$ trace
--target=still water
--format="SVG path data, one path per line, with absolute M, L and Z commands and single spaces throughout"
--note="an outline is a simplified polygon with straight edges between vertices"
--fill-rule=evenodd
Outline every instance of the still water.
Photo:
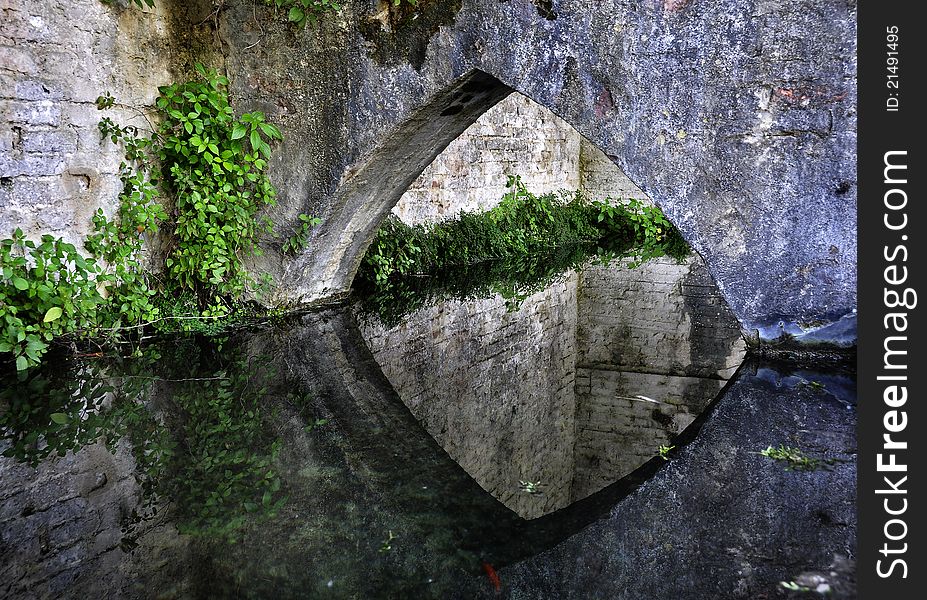
M 836 366 L 821 372 L 747 361 L 739 331 L 697 257 L 682 263 L 660 258 L 639 267 L 591 266 L 547 279 L 543 287 L 450 297 L 383 316 L 383 304 L 359 301 L 218 339 L 169 339 L 146 346 L 136 359 L 63 358 L 0 383 L 0 598 L 748 598 L 781 596 L 779 582 L 852 556 L 855 539 L 855 377 Z M 760 455 L 762 448 L 790 444 L 826 460 L 826 467 L 797 473 Z

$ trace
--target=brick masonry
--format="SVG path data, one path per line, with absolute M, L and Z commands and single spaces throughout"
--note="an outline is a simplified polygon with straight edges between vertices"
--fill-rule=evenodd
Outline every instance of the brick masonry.
M 506 191 L 507 176 L 519 174 L 528 189 L 537 194 L 581 190 L 591 199 L 620 198 L 647 199 L 645 194 L 622 173 L 604 153 L 580 135 L 574 128 L 547 109 L 516 92 L 508 96 L 482 115 L 441 153 L 410 186 L 391 212 L 409 224 L 439 221 L 455 217 L 464 211 L 483 212 L 496 206 Z
M 79 246 L 90 229 L 92 215 L 99 207 L 112 214 L 121 188 L 118 172 L 122 152 L 107 140 L 102 140 L 97 125 L 102 116 L 93 101 L 106 90 L 127 106 L 150 107 L 157 93 L 157 87 L 170 81 L 167 45 L 170 34 L 164 7 L 157 3 L 153 13 L 117 10 L 95 0 L 75 0 L 71 2 L 22 2 L 4 0 L 0 2 L 0 157 L 0 237 L 7 237 L 16 226 L 32 237 L 49 232 Z M 126 107 L 107 113 L 124 124 L 147 126 L 140 114 Z
M 503 298 L 450 302 L 424 309 L 388 331 L 372 322 L 363 323 L 360 329 L 387 377 L 423 426 L 480 485 L 518 513 L 531 519 L 570 504 L 570 481 L 573 461 L 576 298 L 576 275 L 526 299 L 517 311 L 509 311 Z M 542 481 L 544 494 L 532 495 L 520 490 L 519 481 Z
M 574 500 L 590 495 L 652 457 L 661 445 L 671 445 L 671 438 L 690 424 L 733 375 L 747 351 L 735 318 L 722 300 L 702 260 L 694 254 L 681 265 L 670 259 L 655 259 L 635 268 L 590 267 L 579 275 L 577 335 L 575 473 L 573 485 Z
M 517 312 L 508 312 L 502 298 L 453 302 L 425 309 L 389 331 L 368 323 L 363 330 L 369 346 L 397 391 L 423 425 L 460 465 L 499 500 L 526 518 L 538 517 L 591 494 L 638 467 L 689 425 L 718 393 L 739 364 L 746 350 L 737 322 L 720 295 L 702 260 L 696 254 L 683 263 L 660 258 L 639 266 L 589 267 L 527 300 Z M 432 162 L 401 199 L 392 212 L 408 223 L 434 222 L 468 211 L 488 211 L 505 192 L 506 175 L 519 174 L 535 193 L 580 188 L 589 198 L 635 198 L 651 202 L 602 152 L 548 110 L 515 92 L 483 115 Z M 542 481 L 543 494 L 531 495 L 519 489 L 519 481 Z
M 179 536 L 173 525 L 160 519 L 144 520 L 137 526 L 138 546 L 131 553 L 122 547 L 123 529 L 131 514 L 142 507 L 140 487 L 136 479 L 136 466 L 128 443 L 122 440 L 112 453 L 102 440 L 63 457 L 44 461 L 36 469 L 7 458 L 0 461 L 0 582 L 0 593 L 5 597 L 29 598 L 100 597 L 100 591 L 105 590 L 117 597 L 141 597 L 152 578 L 164 597 L 182 596 L 184 577 L 179 573 L 189 558 L 189 538 Z M 152 565 L 165 567 L 170 576 L 162 576 Z

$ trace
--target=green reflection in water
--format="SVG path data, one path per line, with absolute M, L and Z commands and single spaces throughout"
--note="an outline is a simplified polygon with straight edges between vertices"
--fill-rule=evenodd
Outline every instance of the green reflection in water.
M 441 270 L 425 276 L 410 275 L 378 280 L 360 274 L 354 283 L 354 291 L 361 299 L 360 307 L 363 314 L 376 316 L 385 327 L 393 327 L 418 310 L 449 300 L 466 300 L 492 297 L 498 294 L 504 299 L 509 310 L 517 310 L 524 300 L 534 294 L 544 290 L 571 270 L 579 270 L 587 264 L 608 264 L 625 259 L 630 259 L 628 266 L 632 268 L 654 258 L 666 255 L 682 261 L 691 251 L 676 231 L 662 241 L 637 244 L 620 237 L 604 239 L 596 243 L 583 243 L 560 246 L 539 254 L 519 255 L 507 259 L 484 261 Z
M 115 453 L 120 442 L 127 442 L 136 466 L 133 472 L 142 492 L 142 503 L 125 518 L 123 549 L 133 548 L 139 525 L 165 512 L 183 534 L 218 536 L 234 542 L 237 532 L 248 519 L 272 517 L 288 499 L 273 465 L 282 444 L 267 424 L 274 417 L 263 407 L 268 384 L 276 374 L 261 361 L 248 358 L 236 349 L 190 339 L 158 346 L 169 357 L 150 349 L 140 358 L 128 360 L 106 359 L 69 364 L 67 369 L 53 369 L 50 365 L 9 376 L 0 389 L 0 436 L 7 446 L 2 454 L 33 466 L 55 457 L 61 457 L 101 440 Z M 301 401 L 291 395 L 290 403 Z

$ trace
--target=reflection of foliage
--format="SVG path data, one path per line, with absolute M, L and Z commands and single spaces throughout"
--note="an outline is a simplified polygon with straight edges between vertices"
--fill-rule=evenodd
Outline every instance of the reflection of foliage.
M 69 452 L 94 442 L 107 432 L 112 421 L 97 411 L 107 394 L 112 388 L 99 379 L 80 373 L 74 378 L 64 382 L 44 376 L 43 371 L 31 370 L 9 376 L 0 388 L 0 404 L 3 408 L 0 420 L 4 440 L 10 445 L 3 451 L 3 456 L 16 458 L 34 467 L 49 456 L 64 456 Z
M 579 267 L 591 259 L 600 264 L 631 257 L 630 267 L 634 267 L 652 258 L 666 255 L 680 260 L 690 254 L 687 244 L 657 208 L 633 200 L 624 204 L 589 203 L 579 194 L 535 196 L 526 189 L 517 176 L 509 179 L 510 190 L 496 207 L 484 213 L 464 213 L 457 219 L 430 225 L 409 226 L 393 217 L 387 218 L 363 260 L 354 284 L 364 301 L 364 311 L 376 313 L 384 324 L 391 326 L 421 307 L 451 297 L 463 299 L 501 295 L 510 309 L 515 309 L 529 296 L 546 288 L 565 271 Z
M 216 372 L 214 381 L 183 381 L 171 400 L 182 422 L 178 439 L 179 452 L 169 463 L 169 476 L 160 491 L 173 501 L 181 515 L 179 529 L 185 533 L 205 533 L 228 534 L 244 524 L 246 514 L 261 510 L 273 514 L 286 500 L 280 496 L 281 480 L 272 467 L 281 443 L 265 433 L 260 412 L 261 402 L 267 390 L 250 381 L 253 371 L 247 364 L 238 364 L 228 371 Z
M 450 298 L 462 299 L 488 297 L 498 294 L 502 296 L 510 309 L 515 310 L 525 298 L 548 287 L 567 270 L 583 262 L 594 249 L 588 247 L 573 246 L 559 248 L 551 253 L 517 257 L 503 261 L 488 261 L 447 270 L 428 277 L 397 277 L 385 282 L 355 281 L 356 290 L 363 299 L 361 310 L 375 315 L 387 326 L 392 326 L 400 322 L 405 316 L 422 308 Z
M 485 261 L 446 269 L 426 276 L 392 277 L 386 280 L 373 281 L 359 277 L 354 283 L 356 291 L 362 299 L 362 311 L 376 315 L 387 328 L 396 325 L 406 316 L 424 307 L 449 299 L 487 298 L 498 294 L 504 299 L 509 310 L 516 310 L 526 298 L 547 288 L 571 269 L 580 268 L 590 260 L 598 265 L 633 256 L 636 263 L 643 260 L 638 248 L 621 239 L 601 240 L 600 245 L 593 243 L 570 244 L 552 248 L 545 252 L 515 256 L 502 260 Z M 654 255 L 663 255 L 663 250 L 658 248 Z
M 234 539 L 234 532 L 244 524 L 249 514 L 271 516 L 287 501 L 273 466 L 281 444 L 264 425 L 264 402 L 268 391 L 263 382 L 272 381 L 272 374 L 258 368 L 241 356 L 227 359 L 197 347 L 191 340 L 177 346 L 166 362 L 154 353 L 120 364 L 92 363 L 70 371 L 54 373 L 49 365 L 10 377 L 0 388 L 0 435 L 9 445 L 3 454 L 35 466 L 48 457 L 65 455 L 102 439 L 113 452 L 120 440 L 129 441 L 144 501 L 140 509 L 129 517 L 128 530 L 133 531 L 138 523 L 152 518 L 166 502 L 171 508 L 171 516 L 182 533 L 212 535 Z M 163 410 L 154 415 L 147 406 L 149 397 L 156 398 Z M 172 379 L 172 363 L 178 363 L 178 372 L 196 375 Z M 132 548 L 131 534 L 123 546 Z

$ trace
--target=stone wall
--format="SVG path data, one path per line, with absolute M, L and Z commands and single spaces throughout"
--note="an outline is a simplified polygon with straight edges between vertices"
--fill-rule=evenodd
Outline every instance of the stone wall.
M 0 232 L 18 225 L 35 234 L 48 231 L 78 242 L 95 207 L 112 210 L 119 185 L 114 175 L 120 152 L 96 141 L 94 97 L 106 89 L 131 106 L 149 107 L 157 86 L 181 80 L 196 61 L 228 66 L 235 110 L 263 110 L 286 136 L 271 164 L 271 177 L 281 194 L 273 218 L 286 228 L 304 211 L 322 218 L 302 256 L 283 256 L 277 239 L 250 268 L 275 275 L 278 301 L 305 302 L 345 293 L 379 224 L 429 163 L 484 112 L 515 89 L 555 113 L 598 148 L 658 204 L 705 259 L 744 330 L 765 339 L 786 333 L 845 344 L 855 341 L 856 271 L 856 123 L 855 6 L 839 0 L 802 0 L 776 5 L 735 0 L 627 3 L 620 0 L 577 0 L 540 11 L 532 0 L 427 2 L 398 9 L 374 0 L 345 3 L 343 11 L 299 32 L 285 25 L 283 16 L 262 3 L 227 0 L 217 12 L 209 0 L 157 2 L 154 11 L 105 5 L 97 0 L 4 0 L 0 6 Z
M 714 285 L 700 257 L 694 255 L 682 264 L 668 258 L 654 259 L 635 268 L 588 267 L 580 275 L 577 308 L 576 442 L 575 449 L 576 471 L 573 489 L 576 500 L 584 497 L 628 473 L 657 453 L 658 449 L 687 427 L 718 393 L 743 360 L 746 348 L 735 320 Z
M 122 188 L 118 173 L 124 152 L 110 141 L 102 139 L 97 126 L 104 114 L 97 110 L 94 99 L 109 91 L 120 104 L 104 113 L 121 124 L 137 126 L 145 135 L 150 129 L 150 111 L 161 85 L 169 84 L 193 68 L 189 54 L 208 65 L 218 63 L 218 51 L 211 49 L 208 31 L 187 22 L 209 14 L 202 0 L 186 3 L 156 2 L 154 8 L 143 10 L 104 4 L 98 0 L 80 0 L 37 2 L 0 0 L 0 238 L 8 237 L 17 226 L 32 238 L 48 232 L 80 247 L 91 228 L 91 216 L 100 207 L 111 216 Z
M 451 218 L 463 211 L 483 212 L 495 206 L 507 191 L 506 184 L 509 175 L 520 175 L 527 188 L 538 194 L 579 188 L 580 136 L 573 128 L 552 113 L 518 93 L 513 93 L 485 113 L 445 149 L 412 184 L 393 209 L 393 213 L 409 224 Z
M 622 268 L 594 266 L 584 269 L 580 275 L 578 302 L 578 364 L 591 368 L 600 367 L 666 374 L 678 374 L 702 377 L 729 377 L 741 361 L 745 346 L 730 310 L 725 304 L 700 257 L 694 253 L 682 263 L 666 257 L 654 259 L 634 268 L 627 268 L 630 261 L 624 260 Z
M 363 335 L 386 376 L 422 425 L 483 488 L 524 518 L 534 518 L 570 504 L 573 461 L 576 305 L 576 275 L 526 299 L 517 311 L 509 311 L 503 298 L 461 302 L 454 301 L 422 310 L 389 331 L 371 322 L 361 325 Z M 543 494 L 529 494 L 519 489 L 519 481 L 543 482 Z
M 629 473 L 654 456 L 701 413 L 734 373 L 745 355 L 745 345 L 733 316 L 722 301 L 698 255 L 678 265 L 673 259 L 656 259 L 632 270 L 625 265 L 591 266 L 527 300 L 517 312 L 508 312 L 502 298 L 450 302 L 420 310 L 390 330 L 370 321 L 362 326 L 362 333 L 387 378 L 422 425 L 481 486 L 525 518 L 537 517 L 586 497 Z M 528 495 L 518 490 L 519 480 L 541 481 L 543 495 Z
M 409 224 L 439 221 L 455 217 L 462 211 L 484 212 L 496 205 L 507 191 L 506 184 L 509 175 L 520 175 L 528 190 L 536 194 L 581 190 L 589 199 L 636 198 L 653 203 L 601 150 L 580 135 L 574 128 L 547 109 L 516 91 L 484 113 L 440 154 L 409 187 L 392 210 L 393 214 Z
M 137 545 L 132 551 L 122 545 L 125 534 L 124 528 L 134 510 L 142 510 L 141 489 L 136 479 L 136 467 L 128 442 L 120 442 L 114 453 L 101 441 L 86 446 L 64 457 L 45 461 L 36 468 L 5 458 L 0 461 L 0 592 L 3 597 L 29 598 L 100 597 L 108 593 L 120 597 L 143 597 L 149 580 L 153 579 L 159 592 L 168 596 L 183 595 L 189 560 L 189 539 L 179 536 L 174 526 L 156 518 L 136 525 Z M 165 570 L 152 569 L 152 564 L 161 564 Z
M 583 137 L 580 141 L 579 168 L 580 189 L 590 199 L 602 200 L 606 198 L 619 199 L 637 199 L 652 204 L 652 200 L 633 182 L 597 147 Z

